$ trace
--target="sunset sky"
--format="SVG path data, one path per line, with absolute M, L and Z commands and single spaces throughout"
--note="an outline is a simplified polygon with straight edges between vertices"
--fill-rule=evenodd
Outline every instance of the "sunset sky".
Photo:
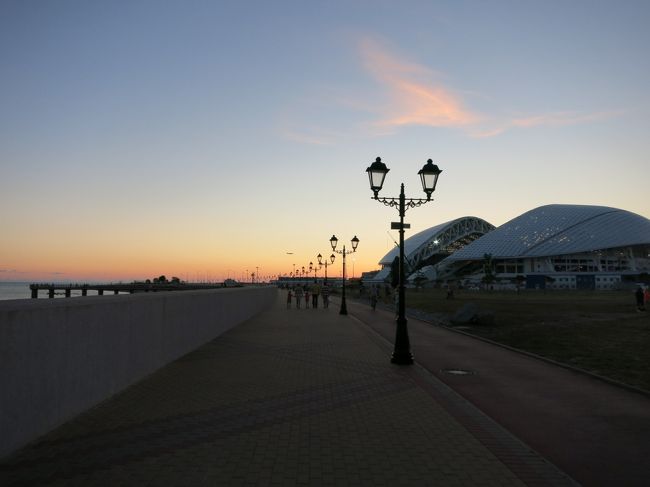
M 0 4 L 0 281 L 129 281 L 163 274 L 189 280 L 240 278 L 257 270 L 262 278 L 287 273 L 331 252 L 328 239 L 335 233 L 342 245 L 356 235 L 360 240 L 358 252 L 349 258 L 349 276 L 378 268 L 377 262 L 394 246 L 390 222 L 398 219 L 397 211 L 372 200 L 365 170 L 379 155 L 391 170 L 381 195 L 396 196 L 403 181 L 408 197 L 424 197 L 417 173 L 429 157 L 443 170 L 433 202 L 406 212 L 411 234 L 462 216 L 478 216 L 497 226 L 537 206 L 551 203 L 609 205 L 650 217 L 650 1 L 396 1 L 366 0 L 324 1 L 65 1 L 3 0 Z M 341 275 L 340 260 L 327 270 L 330 275 Z

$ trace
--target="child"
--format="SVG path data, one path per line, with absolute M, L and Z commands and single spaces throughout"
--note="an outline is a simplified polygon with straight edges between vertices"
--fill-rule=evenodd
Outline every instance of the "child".
M 287 309 L 290 309 L 291 307 L 292 296 L 292 292 L 290 288 L 288 291 L 287 298 Z

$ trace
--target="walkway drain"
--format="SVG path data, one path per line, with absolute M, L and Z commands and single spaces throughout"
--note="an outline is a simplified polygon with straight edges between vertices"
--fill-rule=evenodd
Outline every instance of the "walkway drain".
M 450 369 L 441 369 L 441 372 L 446 374 L 453 375 L 463 376 L 468 375 L 473 375 L 477 374 L 474 371 L 462 369 L 457 369 L 454 368 Z

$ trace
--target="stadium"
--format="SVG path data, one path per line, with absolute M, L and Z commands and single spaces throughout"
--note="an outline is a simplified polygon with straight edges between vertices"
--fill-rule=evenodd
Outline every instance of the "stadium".
M 533 209 L 496 228 L 486 221 L 476 217 L 464 217 L 432 227 L 407 239 L 404 243 L 408 281 L 431 284 L 438 283 L 459 282 L 469 286 L 485 284 L 487 271 L 493 278 L 493 286 L 512 287 L 570 289 L 613 289 L 648 278 L 650 271 L 650 220 L 635 213 L 615 208 L 600 206 L 553 204 Z M 390 274 L 392 263 L 399 253 L 397 247 L 380 259 L 381 270 L 372 278 L 372 282 L 385 281 Z

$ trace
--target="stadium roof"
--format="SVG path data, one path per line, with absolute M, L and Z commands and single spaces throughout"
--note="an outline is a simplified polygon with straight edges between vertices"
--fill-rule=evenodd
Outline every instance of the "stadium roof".
M 511 220 L 449 256 L 446 261 L 473 260 L 482 259 L 485 254 L 491 254 L 493 258 L 523 258 L 551 256 L 638 245 L 650 245 L 650 220 L 640 215 L 619 209 L 601 206 L 553 204 L 539 207 L 529 211 Z
M 495 228 L 493 225 L 477 217 L 465 216 L 440 224 L 417 233 L 405 240 L 404 245 L 405 254 L 411 263 L 417 267 L 418 263 L 435 254 L 448 254 L 489 232 Z M 386 266 L 391 264 L 399 252 L 399 248 L 395 247 L 380 260 L 379 264 Z

